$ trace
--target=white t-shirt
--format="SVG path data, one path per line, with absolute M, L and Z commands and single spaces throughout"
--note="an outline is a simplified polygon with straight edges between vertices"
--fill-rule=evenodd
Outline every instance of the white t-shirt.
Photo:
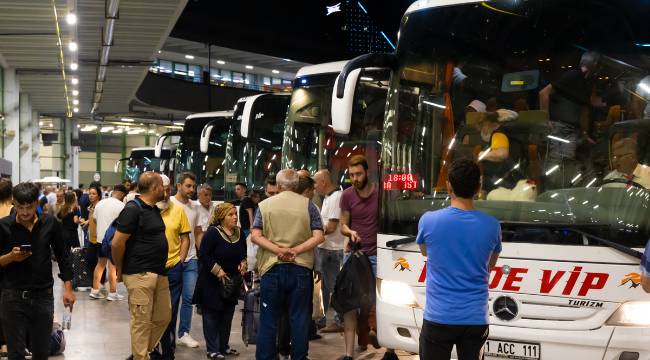
M 321 209 L 321 215 L 323 222 L 323 227 L 325 228 L 330 219 L 334 219 L 339 220 L 341 212 L 340 205 L 340 201 L 343 191 L 337 190 L 330 195 L 325 197 L 323 201 L 323 205 Z M 321 248 L 331 250 L 343 250 L 345 237 L 340 232 L 340 223 L 337 223 L 336 230 L 332 233 L 325 236 L 325 241 L 318 246 Z
M 186 258 L 186 262 L 192 259 L 196 259 L 197 257 L 196 251 L 194 230 L 196 226 L 199 226 L 199 210 L 200 204 L 190 200 L 185 204 L 181 203 L 174 195 L 169 199 L 178 205 L 183 206 L 184 210 L 189 222 L 191 230 L 190 239 L 190 247 Z
M 51 192 L 47 194 L 46 197 L 48 201 L 48 205 L 51 207 L 55 205 L 57 201 L 57 197 L 55 192 Z
M 97 238 L 97 243 L 102 243 L 105 234 L 108 228 L 115 219 L 117 219 L 125 204 L 117 199 L 112 197 L 110 198 L 104 199 L 98 202 L 94 209 L 93 216 L 96 222 Z
M 124 203 L 125 204 L 132 200 L 134 200 L 137 195 L 139 195 L 138 193 L 134 192 L 129 192 L 125 197 L 123 201 Z
M 201 227 L 204 233 L 208 229 L 211 219 L 213 210 L 214 210 L 215 205 L 211 203 L 210 208 L 211 209 L 207 209 L 204 207 L 197 201 L 196 203 L 199 214 L 198 222 L 198 226 L 202 226 Z

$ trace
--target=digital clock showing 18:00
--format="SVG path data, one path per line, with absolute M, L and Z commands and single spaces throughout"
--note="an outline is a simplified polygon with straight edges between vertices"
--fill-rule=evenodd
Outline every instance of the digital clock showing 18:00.
M 384 190 L 413 190 L 417 189 L 417 175 L 410 173 L 397 173 L 395 174 L 385 174 L 383 181 L 383 186 Z

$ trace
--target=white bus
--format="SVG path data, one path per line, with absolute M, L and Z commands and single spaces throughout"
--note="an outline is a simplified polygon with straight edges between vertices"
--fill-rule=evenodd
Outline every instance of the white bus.
M 119 168 L 122 162 L 127 162 L 126 166 L 126 178 L 133 182 L 137 182 L 140 174 L 147 171 L 153 171 L 169 175 L 169 162 L 172 157 L 172 149 L 167 147 L 162 149 L 159 157 L 155 157 L 155 149 L 152 147 L 133 148 L 129 157 L 119 159 L 114 166 L 114 172 L 120 172 Z
M 650 118 L 642 119 L 646 107 L 650 61 L 648 3 L 637 1 L 596 2 L 558 0 L 481 2 L 448 0 L 414 2 L 402 19 L 396 53 L 354 60 L 341 73 L 334 102 L 335 109 L 352 102 L 350 79 L 355 67 L 364 67 L 371 58 L 392 70 L 383 128 L 380 176 L 382 186 L 378 248 L 377 315 L 379 341 L 385 347 L 417 352 L 425 304 L 426 261 L 414 241 L 421 214 L 450 205 L 445 185 L 447 164 L 460 157 L 479 158 L 490 148 L 481 135 L 484 116 L 498 117 L 500 129 L 509 139 L 509 155 L 500 161 L 480 161 L 483 174 L 483 191 L 475 206 L 501 220 L 503 233 L 503 252 L 489 279 L 490 336 L 485 348 L 486 359 L 650 359 L 650 298 L 640 287 L 639 254 L 650 236 L 650 170 Z M 350 130 L 351 118 L 343 111 L 333 116 L 334 131 L 345 133 Z M 554 126 L 559 119 L 574 122 L 574 126 Z M 564 146 L 564 156 L 559 156 L 558 145 Z M 478 99 L 484 106 L 468 106 Z M 583 61 L 587 52 L 593 62 Z

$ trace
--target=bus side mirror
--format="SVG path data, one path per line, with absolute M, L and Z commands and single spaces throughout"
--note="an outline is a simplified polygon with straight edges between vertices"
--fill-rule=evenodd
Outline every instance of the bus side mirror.
M 350 72 L 348 76 L 344 78 L 340 75 L 335 79 L 334 90 L 332 93 L 332 101 L 331 106 L 332 124 L 333 128 L 336 133 L 345 134 L 349 134 L 350 130 L 352 113 L 356 86 L 362 69 L 355 69 Z M 339 81 L 345 81 L 343 97 L 339 98 L 336 89 L 340 88 Z
M 200 149 L 201 153 L 206 153 L 208 152 L 210 136 L 213 129 L 214 125 L 207 125 L 202 131 L 200 141 Z
M 253 107 L 257 98 L 266 95 L 264 94 L 252 96 L 247 98 L 243 109 L 241 127 L 240 131 L 242 138 L 248 138 L 249 132 L 250 127 L 253 121 Z
M 163 159 L 160 161 L 159 170 L 162 174 L 163 172 L 164 174 L 165 170 L 168 160 L 167 159 Z
M 154 156 L 157 158 L 161 158 L 163 144 L 167 136 L 164 134 L 163 133 L 156 141 L 154 151 Z

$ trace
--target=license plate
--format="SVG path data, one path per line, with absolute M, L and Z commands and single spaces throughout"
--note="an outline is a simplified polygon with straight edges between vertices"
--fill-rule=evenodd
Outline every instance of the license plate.
M 485 347 L 485 356 L 492 357 L 509 359 L 528 360 L 536 360 L 540 359 L 541 353 L 541 348 L 539 344 L 517 342 L 493 340 L 487 340 Z

